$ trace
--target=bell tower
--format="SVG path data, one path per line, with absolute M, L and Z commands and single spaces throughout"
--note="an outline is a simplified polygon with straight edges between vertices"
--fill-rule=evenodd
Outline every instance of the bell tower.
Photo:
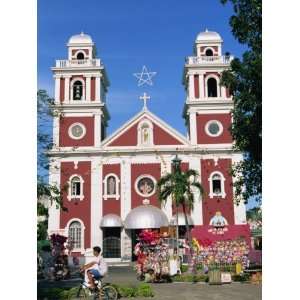
M 193 145 L 205 146 L 213 144 L 231 144 L 232 142 L 228 129 L 231 123 L 231 119 L 230 112 L 232 108 L 232 98 L 228 91 L 225 87 L 220 85 L 221 72 L 229 67 L 232 57 L 227 53 L 222 55 L 222 45 L 223 41 L 220 35 L 216 32 L 206 31 L 198 33 L 194 46 L 194 56 L 187 57 L 185 62 L 183 78 L 183 84 L 187 93 L 184 110 L 189 139 Z
M 68 55 L 68 59 L 60 60 L 56 60 L 56 65 L 52 69 L 55 81 L 55 103 L 54 107 L 55 113 L 54 119 L 53 134 L 54 149 L 64 147 L 101 147 L 101 141 L 105 138 L 106 134 L 107 121 L 109 120 L 109 114 L 106 107 L 106 95 L 109 85 L 109 81 L 102 61 L 96 57 L 96 53 L 95 46 L 90 36 L 83 33 L 72 36 L 67 43 Z

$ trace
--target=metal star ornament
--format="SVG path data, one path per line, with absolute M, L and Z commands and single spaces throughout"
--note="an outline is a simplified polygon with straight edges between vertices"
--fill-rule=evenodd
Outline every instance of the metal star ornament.
M 132 74 L 138 79 L 138 86 L 143 86 L 141 85 L 148 84 L 150 86 L 154 85 L 153 84 L 152 77 L 153 77 L 158 73 L 156 72 L 149 72 L 146 67 L 147 66 L 143 66 L 142 68 L 142 72 L 140 73 L 136 73 Z

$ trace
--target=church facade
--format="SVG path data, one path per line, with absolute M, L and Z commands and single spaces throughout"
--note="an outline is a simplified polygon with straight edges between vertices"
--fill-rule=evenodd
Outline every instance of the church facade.
M 93 246 L 98 245 L 103 249 L 104 257 L 112 261 L 131 261 L 137 231 L 146 228 L 161 228 L 175 223 L 175 211 L 170 198 L 165 205 L 159 203 L 156 193 L 156 182 L 165 174 L 172 171 L 172 161 L 176 154 L 181 159 L 181 170 L 194 169 L 200 174 L 198 179 L 206 193 L 202 196 L 195 191 L 195 205 L 188 218 L 195 234 L 213 235 L 212 229 L 216 221 L 227 227 L 230 232 L 237 232 L 246 225 L 246 209 L 243 203 L 236 205 L 233 199 L 233 179 L 229 172 L 231 166 L 242 159 L 243 154 L 233 151 L 233 142 L 229 129 L 232 119 L 233 101 L 228 89 L 220 85 L 220 78 L 222 71 L 229 67 L 232 56 L 222 54 L 222 39 L 218 33 L 209 31 L 198 33 L 194 47 L 194 55 L 186 58 L 184 67 L 183 84 L 187 96 L 183 103 L 183 109 L 187 130 L 185 137 L 150 111 L 145 104 L 142 110 L 112 134 L 107 137 L 106 130 L 110 118 L 106 98 L 110 83 L 102 60 L 95 56 L 94 43 L 89 35 L 81 33 L 70 38 L 67 45 L 68 60 L 56 60 L 56 65 L 52 69 L 55 81 L 55 94 L 53 134 L 53 148 L 49 151 L 50 163 L 49 182 L 59 186 L 63 194 L 63 204 L 69 211 L 62 211 L 54 205 L 49 208 L 48 234 L 59 233 L 70 237 L 73 242 L 73 255 L 87 256 Z M 184 225 L 183 213 L 179 210 L 179 225 Z M 146 102 L 148 96 L 141 97 Z

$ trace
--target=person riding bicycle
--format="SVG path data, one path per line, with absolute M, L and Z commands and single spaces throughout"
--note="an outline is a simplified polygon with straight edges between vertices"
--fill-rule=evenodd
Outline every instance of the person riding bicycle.
M 85 283 L 86 281 L 88 287 L 93 289 L 96 287 L 93 279 L 99 280 L 101 278 L 107 273 L 107 266 L 104 260 L 101 255 L 101 248 L 97 246 L 96 246 L 94 247 L 93 248 L 93 254 L 94 256 L 91 262 L 85 265 L 81 266 L 80 271 L 85 271 Z

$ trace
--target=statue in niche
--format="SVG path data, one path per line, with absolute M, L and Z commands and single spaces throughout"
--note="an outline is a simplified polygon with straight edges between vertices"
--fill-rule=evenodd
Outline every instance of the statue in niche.
M 146 126 L 142 128 L 142 143 L 144 144 L 148 144 L 149 142 L 149 127 Z
M 107 194 L 110 195 L 115 195 L 116 193 L 116 181 L 115 177 L 111 176 L 110 176 L 107 181 Z

